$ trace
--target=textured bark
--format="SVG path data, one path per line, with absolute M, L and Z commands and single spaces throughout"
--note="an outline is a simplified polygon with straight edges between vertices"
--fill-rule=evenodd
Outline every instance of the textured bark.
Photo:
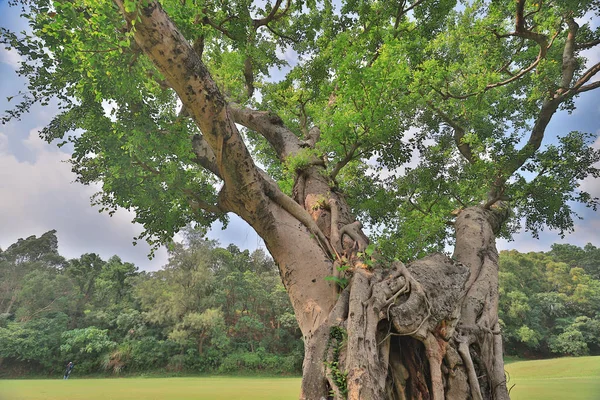
M 505 216 L 501 211 L 474 207 L 461 211 L 456 222 L 456 249 L 453 259 L 441 254 L 435 254 L 407 265 L 398 262 L 377 267 L 362 252 L 368 243 L 360 222 L 355 220 L 344 197 L 333 189 L 335 185 L 326 171 L 324 161 L 315 156 L 297 175 L 292 198 L 285 195 L 255 164 L 237 128 L 236 122 L 256 131 L 266 138 L 282 162 L 315 143 L 319 137 L 318 128 L 311 129 L 303 141 L 287 129 L 276 115 L 250 110 L 228 103 L 219 91 L 198 54 L 180 33 L 157 2 L 145 2 L 138 13 L 126 13 L 122 0 L 114 0 L 130 23 L 136 17 L 135 40 L 181 99 L 188 115 L 195 121 L 202 133 L 190 142 L 200 165 L 223 180 L 218 206 L 220 210 L 237 214 L 252 226 L 263 240 L 278 266 L 305 341 L 305 354 L 301 398 L 311 400 L 334 398 L 365 399 L 507 399 L 498 322 L 498 257 L 493 233 L 501 225 Z M 325 278 L 336 276 L 337 284 Z

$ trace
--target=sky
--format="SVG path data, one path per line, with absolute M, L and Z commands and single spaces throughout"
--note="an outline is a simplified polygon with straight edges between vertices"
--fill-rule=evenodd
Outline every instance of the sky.
M 149 248 L 143 241 L 133 246 L 133 238 L 142 231 L 142 227 L 132 223 L 133 213 L 126 210 L 120 210 L 112 217 L 90 205 L 90 198 L 99 188 L 77 183 L 68 163 L 69 149 L 46 143 L 38 137 L 38 131 L 48 123 L 57 111 L 56 105 L 43 106 L 36 106 L 20 120 L 0 126 L 0 248 L 4 249 L 21 238 L 33 235 L 39 236 L 52 229 L 57 230 L 60 254 L 68 258 L 74 258 L 88 252 L 98 253 L 104 260 L 115 254 L 145 270 L 155 270 L 167 263 L 167 251 L 162 247 L 152 260 L 148 260 Z M 513 241 L 498 240 L 498 250 L 515 249 L 522 252 L 549 250 L 552 243 L 560 242 L 583 246 L 589 242 L 600 247 L 600 213 L 578 206 L 577 211 L 583 219 L 576 221 L 575 231 L 563 239 L 555 232 L 542 231 L 538 240 L 526 232 L 517 235 Z M 576 100 L 577 109 L 570 115 L 564 111 L 555 115 L 547 130 L 547 138 L 551 138 L 576 130 L 600 134 L 600 89 L 585 94 Z M 217 222 L 209 233 L 209 238 L 216 239 L 224 246 L 232 243 L 243 249 L 253 250 L 265 246 L 253 229 L 237 217 L 233 216 L 227 230 L 221 230 Z M 0 115 L 12 105 L 6 99 L 24 88 L 25 82 L 15 74 L 20 58 L 14 51 L 8 51 L 0 44 Z M 0 0 L 0 26 L 19 31 L 25 27 L 24 22 L 18 18 L 18 9 L 8 7 L 6 0 Z M 596 197 L 600 197 L 600 180 L 588 179 L 582 182 L 582 187 Z M 587 55 L 591 61 L 600 62 L 600 50 Z M 600 138 L 593 145 L 600 149 Z

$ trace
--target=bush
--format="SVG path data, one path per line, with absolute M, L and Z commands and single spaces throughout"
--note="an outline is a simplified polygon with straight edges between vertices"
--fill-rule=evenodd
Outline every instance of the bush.
M 230 354 L 222 360 L 219 370 L 222 373 L 245 372 L 264 372 L 276 374 L 295 374 L 301 372 L 303 359 L 302 355 L 294 354 L 283 356 L 264 352 L 263 348 L 256 351 L 258 352 L 239 352 Z
M 570 329 L 555 337 L 550 340 L 549 345 L 552 352 L 563 355 L 580 356 L 588 355 L 589 350 L 582 333 L 576 330 L 572 330 Z
M 130 342 L 131 349 L 130 353 L 131 357 L 129 368 L 136 371 L 144 371 L 157 369 L 167 367 L 170 357 L 178 353 L 179 346 L 175 343 L 170 341 L 158 340 L 153 337 L 144 337 Z

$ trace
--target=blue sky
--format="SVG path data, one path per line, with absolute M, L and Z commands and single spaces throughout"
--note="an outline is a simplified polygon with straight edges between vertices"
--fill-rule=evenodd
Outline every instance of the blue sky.
M 98 189 L 73 182 L 75 177 L 66 161 L 69 157 L 68 149 L 59 149 L 53 144 L 48 144 L 39 139 L 37 132 L 50 121 L 57 109 L 51 105 L 46 107 L 35 106 L 22 120 L 0 125 L 0 247 L 5 248 L 19 238 L 40 234 L 55 228 L 58 232 L 60 253 L 68 257 L 77 257 L 86 252 L 95 252 L 106 258 L 116 254 L 125 260 L 133 262 L 142 269 L 154 270 L 165 264 L 167 257 L 166 250 L 161 249 L 153 260 L 146 258 L 150 248 L 143 243 L 133 246 L 132 238 L 141 232 L 142 227 L 131 223 L 133 214 L 122 209 L 112 217 L 100 213 L 90 205 L 90 196 Z M 600 247 L 600 213 L 580 207 L 577 212 L 585 219 L 576 222 L 575 232 L 562 239 L 554 232 L 543 231 L 538 241 L 526 233 L 521 233 L 511 242 L 499 240 L 498 249 L 516 249 L 523 252 L 548 250 L 553 242 L 566 242 L 581 246 L 589 242 Z M 555 115 L 547 131 L 548 139 L 576 130 L 600 134 L 600 89 L 585 94 L 576 100 L 577 108 L 571 116 L 565 112 Z M 11 106 L 5 97 L 15 95 L 24 85 L 24 81 L 14 73 L 19 61 L 18 55 L 5 49 L 0 44 L 0 110 L 4 111 Z M 238 218 L 233 217 L 229 228 L 223 232 L 216 226 L 209 234 L 210 238 L 218 239 L 222 245 L 233 243 L 242 248 L 254 249 L 263 246 L 262 241 L 250 227 Z M 5 0 L 0 0 L 0 26 L 21 31 L 24 26 L 17 9 L 9 8 Z M 583 188 L 600 198 L 600 181 L 589 179 L 582 182 Z M 600 51 L 587 55 L 596 62 L 600 59 Z M 596 140 L 595 146 L 600 149 L 600 140 Z

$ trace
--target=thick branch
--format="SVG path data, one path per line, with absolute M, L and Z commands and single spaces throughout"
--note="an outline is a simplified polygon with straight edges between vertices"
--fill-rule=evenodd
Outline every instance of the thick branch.
M 191 117 L 198 126 L 206 143 L 214 155 L 214 160 L 207 152 L 208 160 L 212 161 L 205 166 L 223 179 L 226 193 L 236 198 L 235 211 L 242 216 L 252 215 L 266 206 L 266 202 L 256 201 L 264 196 L 260 175 L 228 111 L 227 103 L 200 57 L 188 41 L 176 27 L 157 1 L 149 1 L 141 4 L 135 12 L 127 12 L 123 0 L 114 0 L 128 23 L 136 19 L 134 38 L 140 47 L 165 78 L 166 82 L 175 90 Z
M 323 250 L 333 259 L 335 259 L 335 251 L 332 247 L 322 231 L 307 211 L 291 198 L 283 193 L 277 186 L 277 185 L 265 176 L 264 182 L 267 187 L 265 189 L 267 196 L 304 225 L 316 238 Z
M 217 177 L 221 177 L 218 168 L 216 161 L 216 158 L 213 151 L 208 144 L 204 139 L 202 135 L 194 135 L 192 139 L 192 147 L 193 151 L 196 156 L 194 160 L 197 164 L 214 173 Z
M 600 81 L 597 81 L 588 85 L 582 86 L 578 89 L 577 88 L 577 93 L 580 93 L 592 90 L 597 88 L 600 87 Z
M 600 72 L 600 62 L 591 67 L 579 78 L 575 84 L 572 89 L 565 93 L 565 95 L 579 93 L 593 89 L 592 85 L 596 84 L 596 82 L 589 85 L 583 86 L 586 83 L 591 79 L 598 73 Z M 587 90 L 582 90 L 585 86 Z
M 310 129 L 307 134 L 306 137 L 305 143 L 308 147 L 313 148 L 319 140 L 321 135 L 321 132 L 319 128 L 315 126 Z
M 236 123 L 240 124 L 257 132 L 267 139 L 276 152 L 279 159 L 283 161 L 289 156 L 295 154 L 302 149 L 302 145 L 300 139 L 292 132 L 284 126 L 283 121 L 275 114 L 271 112 L 257 111 L 242 107 L 236 104 L 231 103 L 229 106 L 230 111 Z
M 600 44 L 600 39 L 595 39 L 597 40 L 594 40 L 584 43 L 577 44 L 575 47 L 576 50 L 583 50 L 588 49 L 597 45 Z
M 565 90 L 570 87 L 573 76 L 577 66 L 577 61 L 574 54 L 575 50 L 575 39 L 579 26 L 574 20 L 573 18 L 568 18 L 567 23 L 569 28 L 566 42 L 563 50 L 562 67 L 561 88 Z
M 286 15 L 289 9 L 291 1 L 287 0 L 286 6 L 284 10 L 282 10 L 278 15 L 277 13 L 281 5 L 282 0 L 277 0 L 275 4 L 270 12 L 266 17 L 259 19 L 253 19 L 253 25 L 255 29 L 257 29 L 262 26 L 268 26 L 271 21 L 275 21 L 281 18 Z
M 244 62 L 244 69 L 243 73 L 245 80 L 246 89 L 248 98 L 251 98 L 255 90 L 254 81 L 253 63 L 251 57 L 247 56 Z
M 544 57 L 547 46 L 547 37 L 542 34 L 536 33 L 528 29 L 525 25 L 525 18 L 524 13 L 523 15 L 526 0 L 518 0 L 517 5 L 516 18 L 516 22 L 515 35 L 524 38 L 533 40 L 540 45 L 540 51 L 544 51 Z

